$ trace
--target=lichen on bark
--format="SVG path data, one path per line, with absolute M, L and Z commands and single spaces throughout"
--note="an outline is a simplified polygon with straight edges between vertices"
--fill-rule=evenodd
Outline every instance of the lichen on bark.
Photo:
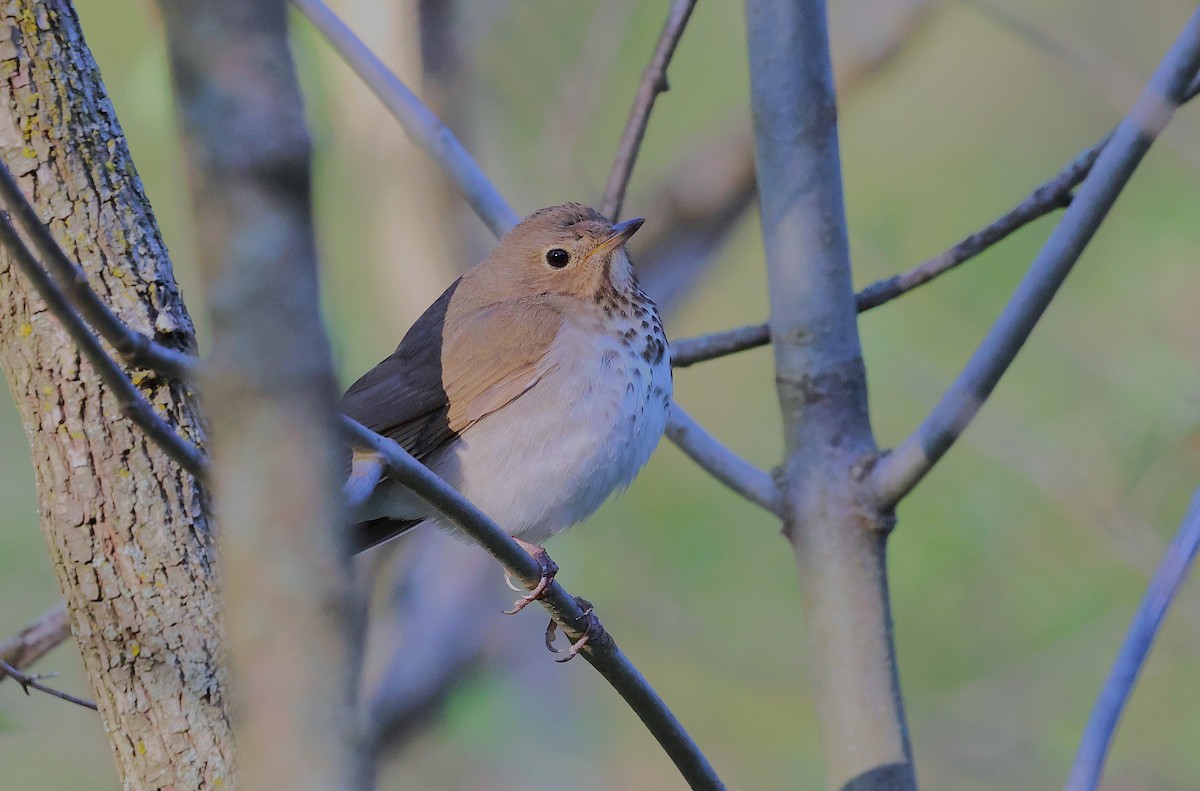
M 234 757 L 221 651 L 222 637 L 214 551 L 205 493 L 127 419 L 69 337 L 0 250 L 0 358 L 26 431 L 36 475 L 41 526 L 122 780 L 128 789 L 233 787 Z M 124 321 L 162 343 L 188 349 L 195 347 L 192 324 L 175 283 L 168 256 L 112 106 L 69 2 L 21 0 L 0 5 L 0 155 L 60 244 L 86 271 L 91 285 Z M 195 396 L 186 385 L 169 382 L 150 372 L 131 371 L 135 382 L 161 415 L 191 440 L 203 444 L 204 426 Z

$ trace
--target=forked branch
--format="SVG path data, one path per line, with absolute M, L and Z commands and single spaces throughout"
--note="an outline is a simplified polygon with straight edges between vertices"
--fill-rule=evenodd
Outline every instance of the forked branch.
M 920 427 L 891 453 L 882 458 L 872 471 L 872 481 L 880 507 L 891 508 L 908 493 L 946 452 L 978 412 L 1023 345 L 1143 157 L 1186 96 L 1200 68 L 1200 10 L 1196 11 L 1161 63 L 1134 107 L 1113 133 L 1061 219 L 1032 264 L 1011 299 L 968 364 Z
M 921 286 L 969 261 L 1032 222 L 1070 204 L 1073 190 L 1088 176 L 1101 151 L 1112 137 L 1112 131 L 1101 140 L 1078 155 L 1056 175 L 1039 186 L 1017 206 L 991 223 L 965 237 L 945 251 L 901 273 L 868 285 L 856 294 L 856 305 L 860 313 L 876 308 Z M 672 341 L 672 359 L 674 367 L 683 367 L 769 344 L 770 338 L 767 324 L 758 324 Z M 1184 93 L 1180 104 L 1190 101 L 1200 94 L 1200 77 L 1196 77 Z

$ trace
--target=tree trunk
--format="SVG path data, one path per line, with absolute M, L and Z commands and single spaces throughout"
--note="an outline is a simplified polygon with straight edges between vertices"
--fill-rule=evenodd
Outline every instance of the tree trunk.
M 234 756 L 221 657 L 222 638 L 213 543 L 202 489 L 129 421 L 63 329 L 13 268 L 8 252 L 0 250 L 0 357 L 31 445 L 43 532 L 125 788 L 134 789 L 233 787 Z M 168 256 L 96 65 L 83 40 L 76 16 L 68 0 L 19 0 L 0 7 L 0 154 L 64 249 L 86 269 L 91 284 L 123 321 L 169 345 L 194 347 L 193 328 L 174 281 Z M 134 380 L 158 411 L 194 442 L 203 442 L 204 428 L 193 392 L 150 373 L 134 372 Z
M 859 340 L 843 202 L 834 92 L 824 0 L 746 0 L 751 82 L 762 225 L 771 304 L 770 331 L 775 355 L 777 390 L 784 422 L 786 457 L 779 474 L 785 502 L 784 529 L 797 557 L 812 680 L 826 766 L 827 788 L 845 791 L 916 791 L 916 782 L 895 663 L 886 573 L 886 539 L 893 519 L 881 513 L 863 479 L 878 455 L 868 415 L 866 374 Z

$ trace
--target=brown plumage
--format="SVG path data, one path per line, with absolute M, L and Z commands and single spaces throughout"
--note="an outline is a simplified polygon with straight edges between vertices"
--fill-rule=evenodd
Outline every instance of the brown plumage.
M 653 303 L 640 290 L 623 246 L 642 221 L 612 225 L 594 210 L 576 203 L 536 211 L 508 233 L 485 260 L 462 276 L 412 326 L 394 353 L 352 385 L 342 399 L 340 410 L 378 433 L 391 437 L 465 493 L 487 500 L 493 488 L 471 466 L 480 453 L 505 455 L 487 445 L 494 438 L 511 446 L 511 465 L 524 464 L 519 426 L 509 440 L 502 422 L 514 402 L 547 397 L 544 441 L 553 442 L 557 432 L 589 455 L 580 468 L 599 465 L 607 451 L 601 442 L 623 442 L 621 432 L 639 428 L 639 417 L 631 422 L 597 414 L 598 429 L 585 424 L 575 437 L 573 421 L 591 420 L 580 414 L 597 388 L 621 390 L 596 406 L 645 411 L 651 398 L 664 418 L 669 395 L 669 360 L 664 385 L 662 367 L 666 344 Z M 582 517 L 579 508 L 532 508 L 527 516 L 515 503 L 475 502 L 514 534 L 524 531 L 539 539 Z M 360 525 L 359 549 L 373 545 L 424 519 L 390 512 L 387 518 Z M 609 490 L 630 480 L 636 470 L 621 470 Z M 554 415 L 561 414 L 566 426 L 555 426 Z M 570 492 L 555 495 L 570 506 Z M 513 470 L 501 468 L 495 476 L 513 475 Z M 649 428 L 658 434 L 662 429 L 657 420 Z M 583 510 L 595 510 L 590 495 Z M 645 462 L 639 447 L 635 466 Z M 510 412 L 514 417 L 527 414 L 524 408 Z M 517 524 L 504 525 L 506 515 Z

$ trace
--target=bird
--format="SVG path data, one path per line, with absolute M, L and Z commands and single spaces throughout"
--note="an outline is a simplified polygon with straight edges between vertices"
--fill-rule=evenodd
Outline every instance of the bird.
M 452 283 L 409 329 L 394 352 L 351 385 L 338 404 L 341 413 L 394 440 L 498 523 L 542 564 L 542 581 L 507 612 L 513 614 L 542 594 L 557 569 L 541 545 L 553 535 L 589 517 L 612 493 L 625 489 L 649 459 L 665 430 L 673 400 L 670 349 L 656 305 L 641 289 L 625 245 L 645 221 L 639 217 L 614 224 L 594 209 L 575 202 L 538 209 L 506 233 L 487 257 Z M 357 514 L 351 541 L 356 551 L 363 551 L 429 522 L 463 539 L 461 531 L 400 485 L 384 477 Z

